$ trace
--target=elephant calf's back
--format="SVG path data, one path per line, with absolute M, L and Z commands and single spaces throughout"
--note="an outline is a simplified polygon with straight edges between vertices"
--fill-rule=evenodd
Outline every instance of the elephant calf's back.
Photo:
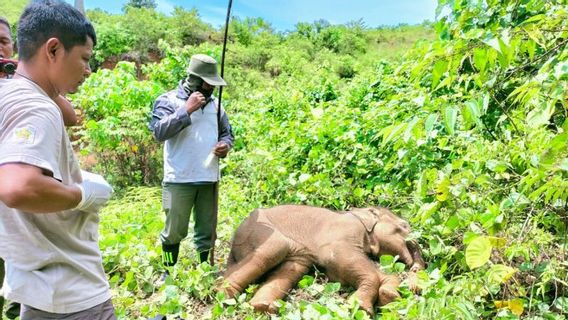
M 326 209 L 305 206 L 289 205 L 283 205 L 267 209 L 255 209 L 249 215 L 241 224 L 236 231 L 232 243 L 231 255 L 230 260 L 239 261 L 247 255 L 262 246 L 272 246 L 275 248 L 284 244 L 293 251 L 296 249 L 303 251 L 300 247 L 304 244 L 308 245 L 312 243 L 315 235 L 321 227 L 322 223 L 330 219 L 329 214 L 338 214 Z
M 307 206 L 295 205 L 283 205 L 268 209 L 264 209 L 260 212 L 272 225 L 286 236 L 297 240 L 304 239 L 311 241 L 315 234 L 327 223 L 332 220 L 332 218 L 339 214 L 327 209 Z

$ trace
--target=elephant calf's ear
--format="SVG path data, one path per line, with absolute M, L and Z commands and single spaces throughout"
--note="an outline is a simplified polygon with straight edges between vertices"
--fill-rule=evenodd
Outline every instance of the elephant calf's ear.
M 371 233 L 378 222 L 378 217 L 372 212 L 370 208 L 367 208 L 363 209 L 353 209 L 353 210 L 349 212 L 359 219 L 365 228 L 368 233 Z

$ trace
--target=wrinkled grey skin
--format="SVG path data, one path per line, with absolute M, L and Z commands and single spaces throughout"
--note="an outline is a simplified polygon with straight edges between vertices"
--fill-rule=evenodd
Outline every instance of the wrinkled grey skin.
M 336 281 L 356 288 L 355 296 L 359 299 L 361 307 L 369 313 L 373 313 L 373 305 L 378 300 L 380 305 L 384 305 L 399 297 L 397 289 L 401 279 L 394 275 L 388 275 L 381 273 L 373 261 L 383 254 L 396 255 L 413 272 L 423 269 L 425 265 L 417 244 L 406 240 L 410 230 L 409 224 L 385 208 L 370 208 L 356 209 L 346 212 L 338 212 L 316 207 L 292 205 L 285 205 L 267 209 L 255 209 L 240 225 L 234 236 L 225 274 L 226 285 L 224 291 L 228 297 L 234 297 L 248 286 L 266 275 L 266 280 L 258 290 L 250 302 L 257 311 L 276 312 L 275 301 L 282 298 L 313 265 L 323 269 L 331 281 Z M 411 283 L 411 289 L 418 289 Z

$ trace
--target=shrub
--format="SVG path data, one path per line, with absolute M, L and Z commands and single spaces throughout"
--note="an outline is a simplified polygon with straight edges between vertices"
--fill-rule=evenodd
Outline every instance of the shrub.
M 163 91 L 162 87 L 152 82 L 137 80 L 134 63 L 120 62 L 114 70 L 100 70 L 87 79 L 73 100 L 83 109 L 85 117 L 81 133 L 80 147 L 82 155 L 96 155 L 96 162 L 92 170 L 103 173 L 115 187 L 122 188 L 129 185 L 156 184 L 161 180 L 161 145 L 154 140 L 146 126 L 154 99 Z

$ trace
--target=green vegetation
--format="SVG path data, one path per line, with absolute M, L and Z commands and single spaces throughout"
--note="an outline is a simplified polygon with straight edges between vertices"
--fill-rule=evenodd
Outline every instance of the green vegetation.
M 98 42 L 96 49 L 95 59 L 98 64 L 108 61 L 116 62 L 124 59 L 140 63 L 159 59 L 161 54 L 158 45 L 160 38 L 174 46 L 192 45 L 203 43 L 214 31 L 212 27 L 200 20 L 196 10 L 187 11 L 181 8 L 176 8 L 170 17 L 149 8 L 143 7 L 142 8 L 126 6 L 123 14 L 109 14 L 100 10 L 88 11 L 87 15 L 94 25 L 97 32 Z
M 201 21 L 197 12 L 179 9 L 168 17 L 146 8 L 129 8 L 120 16 L 97 11 L 87 12 L 96 25 L 101 42 L 96 52 L 99 63 L 135 56 L 134 62 L 121 62 L 112 70 L 100 69 L 89 78 L 73 98 L 86 117 L 80 133 L 82 150 L 98 160 L 91 170 L 105 174 L 121 192 L 101 214 L 101 249 L 120 318 L 137 319 L 164 313 L 189 318 L 269 319 L 253 312 L 247 302 L 254 287 L 236 299 L 228 299 L 211 290 L 226 259 L 232 232 L 251 209 L 283 203 L 303 203 L 338 209 L 369 205 L 387 206 L 409 219 L 429 265 L 419 276 L 423 294 L 415 296 L 403 284 L 402 299 L 380 309 L 376 319 L 565 319 L 568 312 L 568 147 L 568 10 L 563 0 L 507 0 L 503 1 L 439 0 L 439 21 L 431 25 L 373 29 L 358 22 L 334 26 L 324 21 L 298 24 L 295 30 L 285 34 L 274 32 L 268 22 L 258 18 L 232 19 L 225 77 L 230 85 L 222 96 L 237 138 L 235 149 L 222 163 L 221 206 L 217 252 L 218 266 L 197 265 L 190 242 L 183 242 L 181 262 L 164 284 L 157 282 L 161 270 L 158 234 L 162 227 L 161 198 L 157 184 L 161 178 L 161 147 L 145 128 L 153 99 L 182 79 L 190 56 L 200 51 L 220 59 L 221 33 Z M 350 289 L 329 282 L 317 272 L 303 278 L 287 300 L 282 302 L 277 319 L 364 319 L 369 316 L 358 310 Z M 383 257 L 377 265 L 390 272 L 402 273 L 394 257 Z
M 129 0 L 125 6 L 126 7 L 144 8 L 155 9 L 157 6 L 156 1 L 152 0 Z
M 18 20 L 24 8 L 27 4 L 29 0 L 0 0 L 0 9 L 1 7 L 0 16 L 4 17 L 14 26 L 16 21 Z

